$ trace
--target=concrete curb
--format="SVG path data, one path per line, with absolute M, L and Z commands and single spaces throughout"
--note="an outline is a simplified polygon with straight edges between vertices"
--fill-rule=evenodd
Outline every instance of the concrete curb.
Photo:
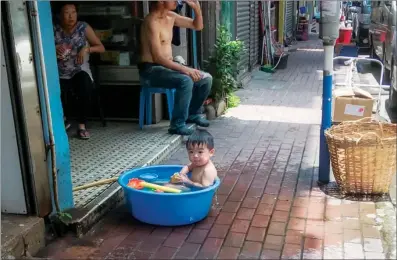
M 23 257 L 28 257 L 37 253 L 41 249 L 45 246 L 45 234 L 44 219 L 37 217 L 30 217 L 14 215 L 10 215 L 4 214 L 2 217 L 2 234 L 1 257 L 3 259 L 20 259 Z

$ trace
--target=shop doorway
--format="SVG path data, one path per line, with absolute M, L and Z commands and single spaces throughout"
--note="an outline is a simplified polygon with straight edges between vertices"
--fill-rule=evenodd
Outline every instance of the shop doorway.
M 90 66 L 94 81 L 96 94 L 99 94 L 99 103 L 96 96 L 92 96 L 92 109 L 87 126 L 92 138 L 88 140 L 83 140 L 76 138 L 76 112 L 73 98 L 67 100 L 68 104 L 72 109 L 64 112 L 72 124 L 71 128 L 67 131 L 69 140 L 71 163 L 71 171 L 73 187 L 75 188 L 85 184 L 105 179 L 116 177 L 124 170 L 140 166 L 159 163 L 177 148 L 181 141 L 181 136 L 172 136 L 167 133 L 168 124 L 165 103 L 160 95 L 155 97 L 153 101 L 153 120 L 154 124 L 141 130 L 138 125 L 139 100 L 140 86 L 137 65 L 139 54 L 139 43 L 140 25 L 145 15 L 148 11 L 147 2 L 141 1 L 126 2 L 122 1 L 83 1 L 77 3 L 78 20 L 88 23 L 94 30 L 104 45 L 106 52 L 100 55 L 94 54 L 90 55 Z M 111 190 L 116 188 L 118 183 L 114 183 L 73 192 L 75 208 L 89 208 Z M 59 6 L 58 1 L 51 1 L 53 22 L 52 26 L 58 23 Z M 104 126 L 101 116 L 102 109 L 106 126 Z

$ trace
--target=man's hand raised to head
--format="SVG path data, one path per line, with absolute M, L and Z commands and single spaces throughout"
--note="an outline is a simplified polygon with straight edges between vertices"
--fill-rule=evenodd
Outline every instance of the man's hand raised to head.
M 175 26 L 177 27 L 193 29 L 199 31 L 203 30 L 203 23 L 202 14 L 199 2 L 196 0 L 185 0 L 186 4 L 193 9 L 195 13 L 195 17 L 194 20 L 188 17 L 182 16 L 173 12 L 171 12 L 172 14 L 175 18 Z
M 194 10 L 196 11 L 196 9 L 200 9 L 201 10 L 199 2 L 196 0 L 185 0 L 186 4 Z

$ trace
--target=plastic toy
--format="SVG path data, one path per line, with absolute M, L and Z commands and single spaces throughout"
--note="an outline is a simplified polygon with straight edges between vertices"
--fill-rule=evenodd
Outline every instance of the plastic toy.
M 181 178 L 179 172 L 174 173 L 171 177 L 170 180 L 171 183 L 179 183 L 181 182 Z
M 141 174 L 139 177 L 139 179 L 140 179 L 147 182 L 151 182 L 157 179 L 158 177 L 158 175 L 154 173 L 143 173 L 145 174 Z
M 159 193 L 164 193 L 164 191 L 156 189 L 151 189 L 151 191 Z
M 148 188 L 153 189 L 157 192 L 164 192 L 177 193 L 181 193 L 182 191 L 178 189 L 173 188 L 159 185 L 146 182 L 136 178 L 131 178 L 133 179 L 130 179 L 127 185 L 128 186 L 132 188 L 140 190 L 144 188 Z
M 134 179 L 130 179 L 127 185 L 128 186 L 135 189 L 139 189 L 139 190 L 144 188 L 141 183 L 142 181 L 136 178 L 132 178 Z

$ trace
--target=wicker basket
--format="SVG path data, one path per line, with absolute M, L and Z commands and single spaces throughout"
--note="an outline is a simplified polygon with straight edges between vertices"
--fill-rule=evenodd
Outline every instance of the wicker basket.
M 396 172 L 396 145 L 397 125 L 388 123 L 383 123 L 375 121 L 370 118 L 366 118 L 355 121 L 343 122 L 341 124 L 333 126 L 325 132 L 326 139 L 328 144 L 333 172 L 335 179 L 343 194 L 383 194 L 388 193 L 392 178 Z

